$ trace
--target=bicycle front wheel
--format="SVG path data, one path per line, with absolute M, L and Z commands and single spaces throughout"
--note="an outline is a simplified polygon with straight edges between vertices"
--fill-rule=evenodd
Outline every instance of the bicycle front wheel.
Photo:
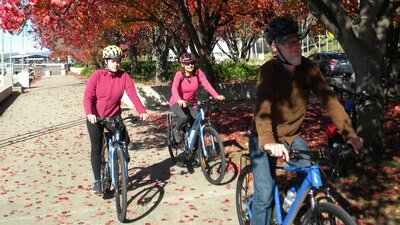
M 250 225 L 252 216 L 251 211 L 252 201 L 254 193 L 253 178 L 250 164 L 243 169 L 238 178 L 236 188 L 236 206 L 239 223 L 241 225 Z
M 115 182 L 115 196 L 117 213 L 119 221 L 124 222 L 126 217 L 127 203 L 127 180 L 128 178 L 127 171 L 123 149 L 124 148 L 118 147 L 117 146 L 114 162 Z
M 220 184 L 220 183 L 224 177 L 226 170 L 226 161 L 224 148 L 221 137 L 215 129 L 211 127 L 205 127 L 203 135 L 204 147 L 204 149 L 202 145 L 202 141 L 199 141 L 199 148 L 197 149 L 198 159 L 202 170 L 204 175 L 209 182 L 213 184 Z
M 315 209 L 314 210 L 310 209 L 307 211 L 302 220 L 302 225 L 312 225 L 316 224 L 321 225 L 319 224 L 336 225 L 357 225 L 357 224 L 349 214 L 343 209 L 331 203 L 327 202 L 322 202 L 324 203 L 319 203 Z
M 109 155 L 106 139 L 106 135 L 104 135 L 102 148 L 101 157 L 101 167 L 100 171 L 102 188 L 102 192 L 105 194 L 109 192 L 110 191 L 111 183 L 111 179 L 109 169 Z

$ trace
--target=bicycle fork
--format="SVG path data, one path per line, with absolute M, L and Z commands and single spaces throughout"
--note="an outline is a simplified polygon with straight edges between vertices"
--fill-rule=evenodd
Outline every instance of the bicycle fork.
M 206 125 L 201 125 L 200 130 L 200 136 L 201 144 L 202 146 L 201 151 L 203 151 L 203 154 L 202 154 L 207 160 L 209 156 L 207 149 L 206 148 L 206 144 L 204 138 L 204 129 Z M 214 141 L 214 137 L 211 132 L 210 137 L 210 141 L 211 149 L 216 149 L 215 143 Z
M 116 158 L 118 144 L 114 144 L 114 146 L 113 147 L 110 143 L 109 160 L 109 164 L 111 179 L 113 187 L 115 188 L 117 187 L 117 183 L 118 181 L 116 179 L 118 175 L 116 172 L 115 168 L 118 166 L 116 160 L 117 160 L 117 156 Z M 123 152 L 124 158 L 122 163 L 126 164 L 125 165 L 125 171 L 121 171 L 121 173 L 128 173 L 127 160 L 125 160 L 125 152 Z M 120 145 L 120 151 L 125 148 L 122 148 Z

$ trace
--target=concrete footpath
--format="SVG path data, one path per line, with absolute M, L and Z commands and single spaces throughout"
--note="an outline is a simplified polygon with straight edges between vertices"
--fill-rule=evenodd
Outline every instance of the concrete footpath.
M 82 103 L 82 97 L 86 82 L 73 76 L 52 75 L 48 77 L 42 76 L 21 94 L 14 94 L 0 104 L 0 224 L 119 224 L 116 215 L 114 198 L 105 198 L 92 194 L 90 190 L 93 180 L 90 162 L 90 145 L 87 133 Z M 192 175 L 186 169 L 172 165 L 166 144 L 165 117 L 156 117 L 161 119 L 147 125 L 129 125 L 129 131 L 133 144 L 130 153 L 131 161 L 129 165 L 128 223 L 152 225 L 165 224 L 238 224 L 234 196 L 237 174 L 231 171 L 226 174 L 223 185 L 216 186 L 208 183 L 198 167 Z M 166 111 L 148 111 L 153 117 Z

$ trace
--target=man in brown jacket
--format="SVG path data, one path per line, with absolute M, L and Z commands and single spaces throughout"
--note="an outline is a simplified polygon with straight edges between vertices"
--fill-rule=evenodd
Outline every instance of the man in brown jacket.
M 330 87 L 324 79 L 318 67 L 311 61 L 301 56 L 301 41 L 297 24 L 290 17 L 276 17 L 268 24 L 265 32 L 267 40 L 275 56 L 270 60 L 261 66 L 258 77 L 256 93 L 256 102 L 253 121 L 250 128 L 249 137 L 249 145 L 252 169 L 254 180 L 254 196 L 252 208 L 253 218 L 252 225 L 264 225 L 270 223 L 273 206 L 273 195 L 275 183 L 275 170 L 277 158 L 282 157 L 289 162 L 288 146 L 298 149 L 308 149 L 308 145 L 301 137 L 301 127 L 305 117 L 307 105 L 312 92 L 318 96 L 322 104 L 326 108 L 338 130 L 345 140 L 357 150 L 361 148 L 363 144 L 362 139 L 358 137 L 351 125 L 351 120 Z M 300 160 L 295 163 L 289 161 L 290 165 L 302 167 L 311 165 L 308 160 Z

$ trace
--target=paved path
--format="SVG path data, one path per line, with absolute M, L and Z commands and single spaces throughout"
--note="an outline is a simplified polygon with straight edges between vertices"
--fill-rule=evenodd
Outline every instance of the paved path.
M 82 96 L 86 82 L 75 77 L 55 75 L 50 77 L 42 77 L 32 84 L 31 88 L 18 96 L 14 95 L 0 104 L 0 224 L 119 224 L 116 216 L 114 199 L 104 199 L 91 193 L 92 175 L 90 164 L 90 149 L 82 105 Z M 193 174 L 189 174 L 186 169 L 172 165 L 165 142 L 164 122 L 161 120 L 147 126 L 135 127 L 130 125 L 129 129 L 134 143 L 134 149 L 130 153 L 131 158 L 129 175 L 131 183 L 128 195 L 129 203 L 127 217 L 130 223 L 151 225 L 166 224 L 237 224 L 234 195 L 236 181 L 234 172 L 229 171 L 225 179 L 225 184 L 220 186 L 211 185 L 204 178 L 199 168 Z

